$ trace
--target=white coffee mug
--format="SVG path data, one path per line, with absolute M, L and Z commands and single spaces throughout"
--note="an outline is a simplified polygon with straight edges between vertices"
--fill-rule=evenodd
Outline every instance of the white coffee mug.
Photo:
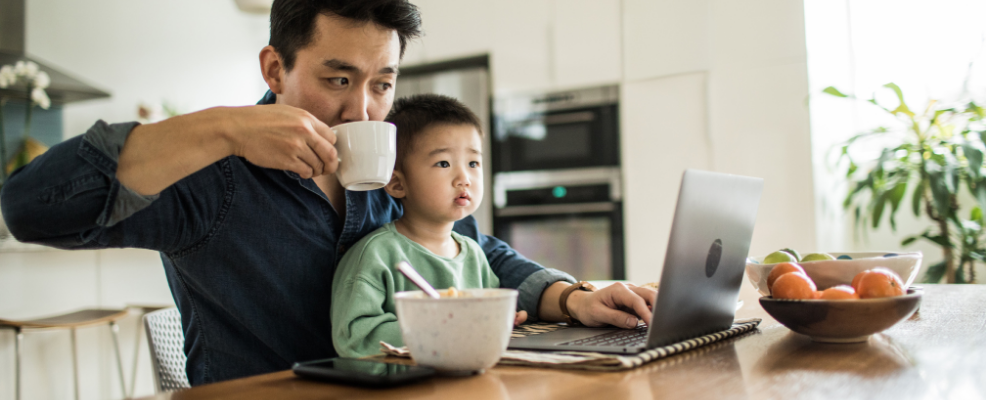
M 331 128 L 337 137 L 335 145 L 339 159 L 339 165 L 336 175 L 341 185 L 350 191 L 366 191 L 382 188 L 390 181 L 394 168 L 396 156 L 396 126 L 390 123 L 379 121 L 360 121 L 342 124 Z

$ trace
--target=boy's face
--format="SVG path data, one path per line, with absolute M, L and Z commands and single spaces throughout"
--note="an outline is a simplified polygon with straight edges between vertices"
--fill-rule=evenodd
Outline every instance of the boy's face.
M 402 199 L 406 214 L 438 223 L 454 222 L 471 214 L 477 209 L 483 198 L 482 142 L 480 135 L 474 126 L 465 124 L 439 124 L 427 126 L 423 132 L 414 139 L 411 151 L 403 161 L 401 170 L 395 170 L 394 177 L 385 190 L 393 196 Z

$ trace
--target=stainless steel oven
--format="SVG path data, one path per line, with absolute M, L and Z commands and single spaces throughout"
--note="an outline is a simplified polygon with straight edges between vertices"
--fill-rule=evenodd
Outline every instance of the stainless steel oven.
M 610 166 L 620 166 L 618 87 L 614 86 L 599 87 L 535 95 L 521 95 L 498 98 L 495 104 L 495 136 L 493 142 L 494 172 L 550 170 Z
M 568 272 L 579 279 L 592 280 L 625 279 L 622 196 L 619 129 L 618 86 L 606 86 L 558 92 L 498 97 L 494 103 L 493 172 L 493 233 L 524 255 L 546 266 Z
M 497 174 L 494 183 L 494 235 L 508 243 L 521 254 L 548 267 L 563 270 L 582 280 L 598 280 L 625 279 L 621 180 L 619 167 L 597 167 L 567 170 L 513 172 Z

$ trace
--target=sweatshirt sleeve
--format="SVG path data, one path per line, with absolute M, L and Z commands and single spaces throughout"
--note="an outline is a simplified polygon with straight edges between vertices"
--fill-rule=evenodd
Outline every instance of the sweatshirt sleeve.
M 333 344 L 339 356 L 353 358 L 363 357 L 379 353 L 380 349 L 379 341 L 384 341 L 399 347 L 403 345 L 402 338 L 396 315 L 383 309 L 383 305 L 386 300 L 387 291 L 360 277 L 343 280 L 340 285 L 333 285 L 333 300 L 331 310 Z

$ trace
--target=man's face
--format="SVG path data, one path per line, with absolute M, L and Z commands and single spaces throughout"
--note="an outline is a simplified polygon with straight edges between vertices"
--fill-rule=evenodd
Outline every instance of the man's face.
M 389 112 L 393 102 L 400 52 L 399 39 L 396 30 L 386 29 L 372 23 L 354 24 L 351 20 L 319 14 L 316 18 L 313 40 L 308 46 L 297 51 L 294 68 L 283 74 L 281 92 L 277 93 L 277 103 L 293 106 L 306 110 L 330 126 L 348 122 L 369 120 L 382 121 Z
M 424 132 L 414 139 L 412 150 L 402 164 L 401 171 L 396 172 L 403 177 L 404 196 L 402 200 L 406 213 L 414 213 L 417 217 L 439 223 L 455 222 L 471 214 L 477 209 L 483 198 L 482 140 L 476 128 L 467 124 L 440 124 L 427 126 Z

